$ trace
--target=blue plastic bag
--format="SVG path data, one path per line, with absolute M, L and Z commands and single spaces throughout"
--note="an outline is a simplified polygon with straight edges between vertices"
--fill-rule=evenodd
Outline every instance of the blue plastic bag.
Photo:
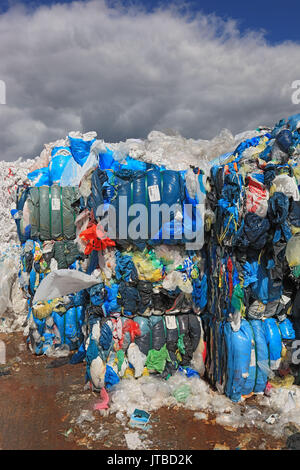
M 277 369 L 279 365 L 281 357 L 282 345 L 281 337 L 279 328 L 274 318 L 269 318 L 264 321 L 264 327 L 265 335 L 269 350 L 270 368 L 273 370 Z
M 286 319 L 281 322 L 278 323 L 278 327 L 279 327 L 282 338 L 283 339 L 295 339 L 295 331 L 291 322 L 287 317 Z
M 69 136 L 68 139 L 69 137 L 70 146 L 72 154 L 76 162 L 81 166 L 85 163 L 90 153 L 91 145 L 95 142 L 95 138 L 89 141 L 84 141 L 83 139 L 77 138 L 73 138 Z
M 43 167 L 45 168 L 38 169 L 32 172 L 27 175 L 27 178 L 32 181 L 32 185 L 37 187 L 45 185 L 48 186 L 50 185 L 50 179 L 49 168 L 47 167 Z
M 57 183 L 59 184 L 63 172 L 67 164 L 72 157 L 71 155 L 58 155 L 53 157 L 49 165 L 49 177 L 50 185 Z

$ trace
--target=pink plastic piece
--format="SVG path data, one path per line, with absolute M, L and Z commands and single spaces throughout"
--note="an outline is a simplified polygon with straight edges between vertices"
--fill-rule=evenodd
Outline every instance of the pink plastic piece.
M 94 405 L 94 410 L 97 410 L 108 409 L 109 397 L 109 396 L 105 388 L 103 387 L 101 390 L 100 394 L 102 401 Z

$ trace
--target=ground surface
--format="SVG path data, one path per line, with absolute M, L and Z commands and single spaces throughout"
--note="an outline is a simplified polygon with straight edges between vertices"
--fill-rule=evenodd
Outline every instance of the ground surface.
M 0 334 L 0 339 L 5 342 L 7 350 L 6 366 L 0 366 L 0 450 L 12 449 L 65 449 L 128 449 L 124 434 L 136 431 L 117 420 L 115 415 L 104 416 L 97 411 L 92 411 L 94 420 L 90 422 L 76 423 L 81 410 L 93 410 L 93 405 L 98 399 L 88 390 L 84 390 L 85 364 L 65 365 L 58 368 L 45 368 L 53 359 L 42 357 L 35 357 L 28 351 L 22 333 L 6 335 Z M 189 410 L 163 408 L 151 414 L 151 427 L 148 432 L 138 432 L 146 448 L 153 450 L 182 450 L 222 448 L 229 449 L 283 449 L 285 441 L 275 439 L 252 427 L 239 429 L 225 428 L 214 423 L 214 415 L 201 422 L 194 417 L 194 412 Z

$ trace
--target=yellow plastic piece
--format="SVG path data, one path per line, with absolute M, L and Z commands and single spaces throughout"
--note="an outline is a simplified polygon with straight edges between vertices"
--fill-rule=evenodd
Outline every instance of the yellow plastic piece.
M 128 367 L 125 371 L 123 378 L 129 378 L 134 377 L 134 371 Z
M 293 376 L 289 374 L 282 378 L 278 377 L 274 377 L 274 378 L 269 380 L 269 382 L 273 387 L 278 388 L 290 388 L 293 384 L 295 379 L 294 376 Z
M 34 316 L 37 318 L 41 320 L 47 317 L 52 314 L 52 309 L 51 304 L 50 304 L 47 302 L 37 302 L 32 308 Z
M 141 280 L 149 281 L 154 283 L 160 281 L 162 278 L 162 273 L 160 269 L 153 269 L 153 265 L 150 259 L 149 261 L 139 253 L 135 252 L 132 256 L 132 259 L 136 267 L 138 272 L 139 278 Z
M 300 264 L 300 236 L 295 236 L 291 238 L 290 238 L 287 244 L 286 249 L 286 258 L 289 265 L 291 267 L 299 266 Z

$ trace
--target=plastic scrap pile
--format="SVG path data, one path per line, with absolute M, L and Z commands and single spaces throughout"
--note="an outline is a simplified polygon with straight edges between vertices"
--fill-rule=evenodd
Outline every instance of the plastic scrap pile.
M 18 281 L 19 261 L 21 247 L 15 227 L 14 220 L 9 216 L 8 211 L 9 207 L 15 208 L 15 196 L 18 186 L 27 181 L 27 174 L 32 165 L 32 160 L 22 161 L 20 158 L 17 162 L 0 162 L 0 173 L 1 177 L 0 194 L 0 218 L 1 222 L 0 243 L 0 249 L 1 253 L 0 260 L 0 274 L 1 278 L 0 289 L 0 332 L 8 333 L 12 331 L 21 330 L 26 318 L 26 303 L 20 290 Z
M 118 410 L 116 395 L 124 383 L 143 384 L 143 394 L 155 389 L 152 380 L 159 377 L 165 381 L 165 404 L 174 401 L 200 409 L 195 392 L 208 393 L 199 377 L 205 377 L 235 402 L 254 393 L 263 393 L 278 377 L 280 370 L 291 371 L 292 341 L 299 337 L 298 282 L 300 271 L 300 202 L 299 198 L 300 114 L 280 123 L 273 129 L 262 128 L 233 137 L 227 130 L 211 141 L 193 141 L 152 131 L 145 142 L 131 139 L 122 144 L 107 144 L 96 139 L 96 133 L 70 133 L 66 139 L 47 145 L 27 176 L 16 189 L 16 207 L 12 211 L 21 245 L 19 280 L 28 308 L 26 333 L 31 350 L 36 355 L 67 356 L 72 350 L 71 364 L 86 360 L 86 381 L 93 390 L 103 394 L 104 387 L 112 392 L 112 408 Z M 161 215 L 156 226 L 152 210 L 160 204 L 176 207 L 167 223 Z M 105 230 L 105 211 L 114 209 L 117 217 L 108 220 L 115 236 Z M 137 214 L 129 210 L 138 204 L 146 208 L 146 214 Z M 190 380 L 190 386 L 176 379 L 179 375 Z M 128 211 L 123 210 L 124 199 Z M 188 204 L 190 211 L 183 211 Z
M 264 392 L 269 377 L 274 378 L 274 372 L 291 372 L 287 363 L 291 361 L 293 340 L 299 337 L 299 297 L 298 293 L 300 260 L 299 256 L 300 204 L 299 198 L 300 114 L 280 121 L 274 129 L 242 142 L 223 164 L 212 166 L 209 180 L 210 190 L 207 195 L 207 204 L 211 211 L 211 228 L 208 246 L 209 274 L 209 300 L 205 322 L 208 356 L 206 365 L 210 380 L 234 401 L 240 401 L 242 397 Z

